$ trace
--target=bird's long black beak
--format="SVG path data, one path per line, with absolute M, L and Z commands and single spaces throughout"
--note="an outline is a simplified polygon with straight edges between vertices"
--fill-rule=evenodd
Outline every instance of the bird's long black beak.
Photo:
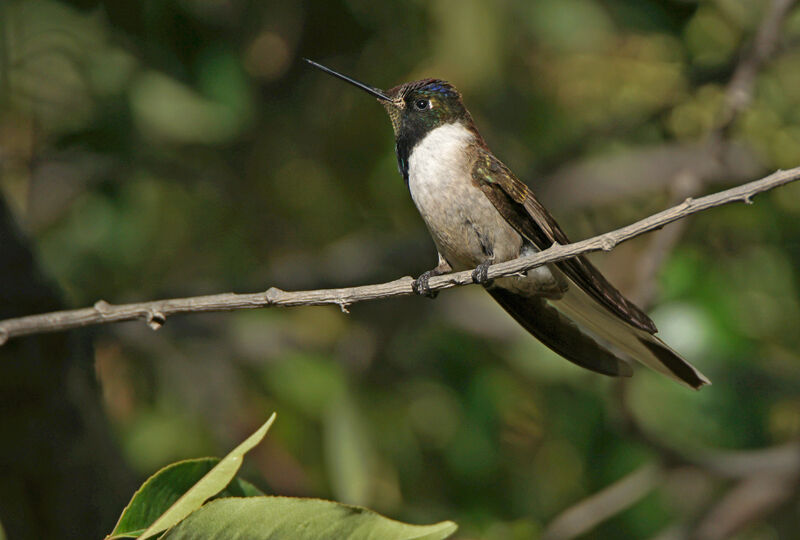
M 358 81 L 333 70 L 327 67 L 313 61 L 307 58 L 303 59 L 311 65 L 329 74 L 353 85 L 363 90 L 381 100 L 391 102 L 393 99 L 388 96 L 381 90 Z

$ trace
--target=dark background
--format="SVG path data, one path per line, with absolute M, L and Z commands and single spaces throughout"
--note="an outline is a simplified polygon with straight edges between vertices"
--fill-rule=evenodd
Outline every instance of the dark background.
M 760 0 L 674 1 L 573 0 L 441 1 L 434 2 L 183 0 L 104 1 L 2 0 L 0 18 L 0 317 L 10 317 L 62 308 L 268 288 L 304 289 L 377 283 L 432 268 L 437 255 L 396 169 L 390 123 L 373 99 L 305 65 L 307 56 L 381 88 L 424 77 L 446 78 L 459 88 L 488 144 L 540 197 L 575 240 L 628 224 L 692 195 L 704 194 L 800 163 L 800 10 L 791 10 L 777 31 L 766 32 L 768 59 L 753 63 L 754 36 L 774 3 Z M 158 334 L 136 322 L 12 341 L 0 350 L 0 519 L 10 538 L 91 538 L 107 533 L 140 480 L 174 459 L 225 454 L 275 410 L 279 418 L 264 443 L 247 456 L 245 476 L 270 493 L 328 498 L 365 505 L 397 519 L 420 523 L 454 519 L 461 539 L 558 538 L 561 525 L 581 523 L 587 538 L 793 538 L 800 526 L 797 488 L 800 426 L 800 184 L 759 196 L 754 205 L 717 208 L 593 258 L 614 283 L 648 308 L 665 339 L 712 379 L 714 385 L 696 393 L 642 368 L 623 384 L 582 370 L 552 354 L 517 326 L 476 286 L 447 291 L 434 301 L 411 297 L 356 304 L 348 316 L 335 307 L 276 309 L 170 318 Z M 729 80 L 748 61 L 756 68 L 742 110 L 731 108 Z M 606 511 L 588 506 L 589 521 L 560 513 L 613 484 Z

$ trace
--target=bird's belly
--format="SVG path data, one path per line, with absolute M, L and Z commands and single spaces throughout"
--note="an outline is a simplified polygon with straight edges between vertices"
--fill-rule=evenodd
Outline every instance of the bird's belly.
M 516 258 L 522 246 L 522 238 L 504 219 L 482 192 L 471 182 L 471 178 L 464 174 L 459 178 L 452 175 L 441 175 L 434 184 L 410 177 L 409 185 L 413 199 L 439 251 L 455 270 L 463 270 L 475 267 L 486 260 L 499 262 Z
M 461 184 L 455 183 L 444 193 L 422 190 L 412 191 L 412 196 L 423 218 L 440 253 L 456 271 L 471 269 L 488 260 L 498 263 L 535 253 L 537 249 L 528 243 L 507 222 L 480 190 L 465 181 Z M 544 296 L 558 299 L 566 289 L 566 281 L 561 272 L 553 266 L 545 265 L 530 270 L 523 275 L 515 275 L 496 279 L 493 285 L 526 296 Z

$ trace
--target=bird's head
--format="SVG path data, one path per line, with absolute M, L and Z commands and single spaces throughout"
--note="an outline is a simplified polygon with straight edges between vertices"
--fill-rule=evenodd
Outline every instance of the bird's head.
M 472 128 L 472 120 L 462 101 L 461 96 L 457 89 L 448 82 L 437 79 L 424 79 L 399 85 L 385 91 L 356 80 L 310 60 L 306 59 L 308 63 L 325 72 L 357 87 L 377 98 L 389 114 L 396 139 L 419 141 L 428 133 L 436 128 L 449 123 L 462 123 Z

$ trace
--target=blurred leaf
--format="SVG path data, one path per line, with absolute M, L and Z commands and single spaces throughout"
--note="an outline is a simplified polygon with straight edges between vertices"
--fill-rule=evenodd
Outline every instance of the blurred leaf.
M 140 407 L 127 425 L 122 438 L 123 449 L 130 464 L 138 470 L 144 472 L 149 472 L 167 463 L 181 459 L 189 455 L 202 455 L 208 453 L 212 445 L 208 433 L 208 427 L 194 418 L 188 418 L 185 414 L 177 413 L 164 403 L 152 408 Z
M 421 379 L 416 381 L 412 381 L 407 390 L 408 398 L 406 405 L 408 410 L 407 415 L 411 426 L 419 438 L 437 448 L 445 449 L 452 443 L 452 439 L 464 418 L 458 398 L 453 390 L 432 380 Z
M 275 395 L 284 400 L 289 404 L 312 418 L 319 418 L 323 416 L 332 402 L 342 393 L 346 383 L 341 367 L 329 357 L 312 354 L 292 353 L 265 367 L 262 377 L 267 385 Z
M 568 504 L 580 494 L 580 482 L 584 474 L 581 456 L 573 445 L 563 440 L 551 440 L 542 445 L 532 458 L 537 478 L 541 483 L 541 492 L 538 497 L 546 513 L 554 512 Z
M 709 132 L 714 128 L 724 101 L 724 90 L 716 85 L 707 85 L 700 88 L 694 96 L 678 104 L 670 113 L 668 123 L 669 127 L 678 139 L 697 139 Z
M 218 47 L 213 47 L 203 53 L 200 60 L 198 85 L 202 94 L 229 108 L 232 114 L 244 120 L 251 112 L 252 106 L 249 85 L 239 58 L 233 51 Z
M 596 52 L 608 46 L 613 39 L 613 22 L 600 2 L 592 0 L 537 0 L 525 3 L 529 11 L 524 20 L 531 25 L 537 37 L 547 46 L 562 52 Z
M 491 4 L 477 0 L 443 0 L 438 2 L 427 3 L 432 17 L 439 23 L 437 32 L 432 34 L 431 57 L 435 58 L 434 64 L 443 77 L 460 81 L 461 87 L 476 86 L 483 84 L 491 86 L 496 79 L 500 67 L 497 60 L 500 55 L 499 49 L 503 33 L 501 19 L 495 16 Z
M 58 134 L 82 129 L 91 121 L 94 110 L 91 82 L 89 76 L 96 51 L 106 51 L 106 29 L 99 17 L 83 14 L 61 3 L 45 0 L 10 1 L 0 14 L 4 19 L 0 23 L 9 26 L 9 31 L 1 35 L 9 37 L 0 47 L 7 48 L 0 57 L 0 67 L 8 77 L 8 87 L 0 89 L 0 93 L 8 89 L 8 99 L 13 105 L 37 118 L 47 132 Z
M 740 30 L 732 25 L 730 19 L 721 14 L 713 3 L 704 3 L 686 27 L 686 39 L 689 50 L 693 55 L 696 62 L 702 65 L 717 65 L 726 62 L 734 52 L 740 36 Z
M 369 540 L 379 538 L 383 540 L 437 540 L 447 538 L 458 528 L 454 523 L 447 521 L 431 525 L 410 525 L 389 519 L 365 508 L 316 499 L 299 499 L 284 497 L 255 497 L 244 499 L 221 499 L 211 502 L 195 512 L 163 536 L 163 540 L 175 540 L 205 538 L 247 538 L 313 540 L 326 540 L 337 538 L 352 540 Z
M 227 104 L 213 101 L 202 96 L 189 87 L 169 77 L 153 71 L 140 74 L 134 81 L 130 94 L 131 106 L 140 129 L 146 134 L 159 140 L 185 144 L 189 143 L 216 144 L 226 142 L 238 135 L 246 120 L 243 112 Z
M 638 118 L 668 105 L 679 103 L 683 96 L 686 82 L 682 63 L 675 53 L 676 43 L 674 39 L 663 35 L 633 35 L 621 37 L 607 47 L 556 58 L 558 61 L 548 62 L 544 68 L 549 77 L 543 81 L 557 100 L 572 112 L 574 120 L 592 125 L 600 125 L 622 119 Z
M 371 503 L 373 472 L 375 461 L 365 430 L 364 421 L 347 390 L 329 404 L 324 420 L 324 441 L 326 458 L 333 492 L 336 499 L 344 503 L 366 505 Z

